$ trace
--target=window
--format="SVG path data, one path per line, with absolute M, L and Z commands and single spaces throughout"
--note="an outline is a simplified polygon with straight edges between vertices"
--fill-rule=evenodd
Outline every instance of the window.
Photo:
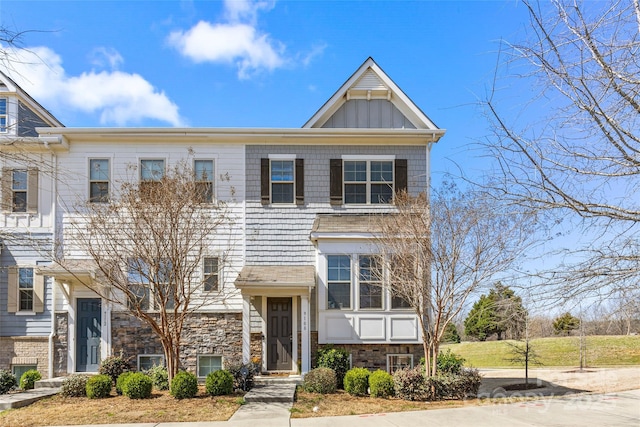
M 12 170 L 12 212 L 27 212 L 28 177 L 26 170 Z
M 163 159 L 142 159 L 140 162 L 140 189 L 141 195 L 151 198 L 153 201 L 153 194 L 159 183 L 164 178 L 165 172 L 165 165 Z
M 34 305 L 34 273 L 32 268 L 18 268 L 18 285 L 19 291 L 18 300 L 19 298 L 18 307 L 19 311 L 33 311 Z
M 381 265 L 378 257 L 372 256 L 359 256 L 359 309 L 383 309 L 383 300 L 382 296 L 383 292 L 381 271 Z
M 12 365 L 11 370 L 12 368 L 12 373 L 16 378 L 19 381 L 22 375 L 26 372 L 30 370 L 37 370 L 37 365 Z
M 129 308 L 134 309 L 138 308 L 144 311 L 152 309 L 158 310 L 163 307 L 167 310 L 175 308 L 177 294 L 174 287 L 175 283 L 171 279 L 173 271 L 170 261 L 166 260 L 161 260 L 157 262 L 149 263 L 142 259 L 130 258 L 128 262 L 127 278 L 131 294 L 129 300 Z
M 222 360 L 222 356 L 208 355 L 199 355 L 197 361 L 197 367 L 198 377 L 203 378 L 207 376 L 211 372 L 223 369 Z
M 134 309 L 138 307 L 142 310 L 149 310 L 150 306 L 150 271 L 148 264 L 140 259 L 130 258 L 128 261 L 128 268 L 127 275 L 129 287 L 131 294 L 129 298 L 129 308 Z
M 411 305 L 406 299 L 396 295 L 392 295 L 391 300 L 391 308 L 394 309 L 412 309 Z
M 261 159 L 261 200 L 262 204 L 295 204 L 300 205 L 304 204 L 304 160 L 290 155 L 274 155 L 273 157 Z
M 203 261 L 203 275 L 204 291 L 207 292 L 218 291 L 219 287 L 219 259 L 216 257 L 205 257 Z
M 7 133 L 8 130 L 7 125 L 8 122 L 7 117 L 7 98 L 0 98 L 0 133 Z
M 145 371 L 150 369 L 155 366 L 165 366 L 164 355 L 138 355 L 138 371 Z
M 109 186 L 110 180 L 109 159 L 90 159 L 89 162 L 89 202 L 107 202 L 109 198 Z
M 344 204 L 387 204 L 391 202 L 393 191 L 393 161 L 344 161 Z
M 197 193 L 197 199 L 203 203 L 212 203 L 214 195 L 214 165 L 213 160 L 194 160 L 195 189 Z
M 33 213 L 37 212 L 38 202 L 38 170 L 34 168 L 22 169 L 3 168 L 2 173 L 2 206 L 4 211 L 9 212 L 26 212 Z
M 328 309 L 347 309 L 351 308 L 351 278 L 350 257 L 343 255 L 331 255 L 327 257 L 328 265 Z
M 405 368 L 413 368 L 413 354 L 387 354 L 387 370 L 391 375 L 397 370 Z

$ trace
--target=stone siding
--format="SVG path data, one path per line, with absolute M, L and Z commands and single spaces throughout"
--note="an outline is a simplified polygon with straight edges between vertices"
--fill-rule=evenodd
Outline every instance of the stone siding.
M 332 346 L 338 348 L 342 348 L 346 350 L 351 354 L 352 362 L 352 367 L 363 367 L 373 371 L 378 369 L 387 370 L 387 354 L 412 354 L 414 367 L 418 365 L 420 360 L 424 355 L 422 344 L 340 344 Z M 331 345 L 320 345 L 319 348 L 323 348 Z
M 68 371 L 68 313 L 64 312 L 65 313 L 56 313 L 55 318 L 55 322 L 54 351 L 54 377 L 57 377 L 66 375 Z
M 242 313 L 225 313 L 203 312 L 191 314 L 185 322 L 182 339 L 180 367 L 191 372 L 197 372 L 197 355 L 207 354 L 222 355 L 227 362 L 232 361 L 242 361 Z M 133 363 L 137 363 L 137 355 L 146 354 L 164 354 L 160 341 L 152 331 L 150 327 L 125 312 L 112 312 L 112 354 L 119 354 L 121 350 L 126 358 L 131 358 Z
M 48 363 L 48 337 L 0 337 L 0 368 L 11 371 L 12 365 L 36 365 L 38 370 L 43 378 L 49 378 Z

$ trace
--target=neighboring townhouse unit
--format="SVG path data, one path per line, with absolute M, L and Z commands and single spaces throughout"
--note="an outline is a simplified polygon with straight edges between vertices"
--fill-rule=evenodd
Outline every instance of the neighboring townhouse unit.
M 0 368 L 12 370 L 18 376 L 27 370 L 37 368 L 45 376 L 50 375 L 49 357 L 51 345 L 52 293 L 52 281 L 37 273 L 38 266 L 49 264 L 51 257 L 54 217 L 55 155 L 52 149 L 56 141 L 38 137 L 36 127 L 62 127 L 61 123 L 4 74 L 0 73 L 0 199 L 1 203 L 0 228 Z
M 166 169 L 184 161 L 203 172 L 215 200 L 226 202 L 234 224 L 211 244 L 200 272 L 203 283 L 213 277 L 219 297 L 207 301 L 188 324 L 183 339 L 182 366 L 202 376 L 235 360 L 259 362 L 263 371 L 306 372 L 311 369 L 315 352 L 324 345 L 337 345 L 350 351 L 353 365 L 391 370 L 417 362 L 423 351 L 416 316 L 403 300 L 393 297 L 371 271 L 376 266 L 375 217 L 394 211 L 394 194 L 404 189 L 413 195 L 428 189 L 430 149 L 444 134 L 369 57 L 302 128 L 67 128 L 54 121 L 41 124 L 31 147 L 34 154 L 47 155 L 55 178 L 41 187 L 40 204 L 46 204 L 46 224 L 22 224 L 24 231 L 34 235 L 36 229 L 55 240 L 56 247 L 43 246 L 65 259 L 65 265 L 46 265 L 33 270 L 34 282 L 48 283 L 43 314 L 24 316 L 8 312 L 7 268 L 3 268 L 0 296 L 2 340 L 41 334 L 47 350 L 42 356 L 50 376 L 96 371 L 101 359 L 121 351 L 136 361 L 141 369 L 163 361 L 162 347 L 149 328 L 128 314 L 127 308 L 105 301 L 84 284 L 100 282 L 91 261 L 74 243 L 69 225 L 81 218 L 77 205 L 107 202 L 124 180 L 146 180 L 145 169 L 160 177 Z M 16 350 L 2 349 L 0 367 L 14 366 L 22 355 Z M 47 262 L 49 258 L 29 259 L 32 266 Z M 13 265 L 6 255 L 3 249 L 2 266 Z M 5 188 L 3 171 L 3 199 L 12 190 Z M 222 263 L 218 254 L 229 253 Z M 25 284 L 30 276 L 21 270 Z M 43 363 L 38 359 L 37 368 L 43 371 Z M 38 327 L 26 327 L 42 319 Z M 4 322 L 14 325 L 5 331 Z M 23 253 L 33 251 L 24 245 Z

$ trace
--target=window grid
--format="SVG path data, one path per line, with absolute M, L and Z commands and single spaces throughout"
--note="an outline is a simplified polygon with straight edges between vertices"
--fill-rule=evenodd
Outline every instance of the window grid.
M 393 161 L 356 161 L 350 160 L 344 162 L 343 166 L 344 198 L 344 204 L 387 204 L 391 203 L 394 189 L 393 170 Z
M 11 185 L 12 195 L 12 212 L 27 212 L 28 188 L 28 174 L 27 170 L 12 170 L 12 181 Z
M 108 201 L 109 197 L 110 176 L 109 163 L 109 159 L 89 159 L 89 165 L 90 169 L 89 174 L 89 182 L 90 190 L 89 201 L 96 203 L 103 203 Z
M 164 355 L 158 354 L 139 354 L 138 357 L 138 371 L 145 371 L 150 369 L 156 366 L 165 366 Z
M 209 292 L 218 291 L 219 287 L 219 259 L 216 257 L 205 257 L 203 263 L 203 273 L 204 291 Z
M 203 203 L 212 203 L 214 198 L 214 164 L 213 160 L 194 160 L 195 189 L 197 193 L 197 198 Z
M 33 268 L 18 268 L 18 275 L 19 301 L 18 307 L 19 311 L 33 311 L 34 293 L 34 287 Z
M 381 272 L 381 266 L 377 256 L 366 255 L 360 255 L 359 260 L 359 309 L 383 309 L 383 292 Z
M 328 265 L 328 281 L 327 285 L 328 291 L 328 309 L 351 309 L 351 260 L 349 256 L 343 255 L 330 255 L 327 257 Z
M 199 355 L 197 361 L 197 365 L 198 377 L 203 378 L 207 376 L 211 372 L 223 369 L 223 365 L 222 356 L 210 355 Z
M 413 368 L 413 354 L 387 354 L 387 370 L 391 375 L 397 370 L 405 368 Z
M 294 203 L 294 181 L 295 177 L 294 166 L 294 160 L 270 160 L 270 167 L 271 195 L 271 202 L 276 204 L 280 203 L 285 204 L 290 204 Z

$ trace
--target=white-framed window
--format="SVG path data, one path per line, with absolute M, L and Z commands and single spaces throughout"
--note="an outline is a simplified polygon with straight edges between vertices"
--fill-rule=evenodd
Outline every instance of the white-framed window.
M 359 309 L 383 309 L 382 265 L 378 256 L 368 255 L 361 255 L 358 257 L 359 263 L 358 281 L 359 299 Z
M 137 357 L 137 367 L 138 371 L 145 371 L 150 369 L 155 366 L 165 366 L 165 360 L 164 355 L 160 354 L 139 354 Z
M 16 378 L 19 382 L 24 373 L 30 370 L 37 370 L 37 365 L 25 365 L 19 364 L 21 365 L 15 364 L 17 365 L 11 365 L 11 369 L 12 373 Z
M 280 160 L 270 159 L 271 203 L 278 204 L 294 204 L 294 199 L 295 173 L 294 160 Z
M 18 268 L 18 311 L 34 312 L 34 268 Z
M 219 270 L 220 266 L 218 257 L 204 257 L 203 262 L 203 290 L 206 292 L 214 292 L 219 290 Z
M 393 294 L 393 290 L 391 296 L 391 309 L 398 310 L 404 310 L 411 309 L 412 307 L 410 303 L 404 298 L 400 296 L 396 295 Z
M 394 192 L 394 162 L 391 160 L 343 160 L 344 204 L 391 204 Z
M 27 169 L 4 167 L 2 171 L 1 183 L 2 187 L 2 208 L 4 212 L 25 213 L 35 213 L 38 209 L 38 169 L 34 168 L 25 168 Z
M 11 172 L 12 174 L 11 188 L 12 194 L 12 212 L 27 212 L 28 190 L 28 170 L 16 169 Z
M 214 177 L 215 177 L 214 170 L 214 160 L 194 159 L 194 171 L 195 189 L 197 193 L 197 198 L 203 203 L 212 203 L 214 199 L 215 182 Z
M 159 310 L 163 306 L 166 311 L 175 308 L 176 298 L 177 294 L 170 276 L 173 274 L 171 264 L 169 260 L 162 260 L 149 263 L 140 258 L 129 258 L 127 261 L 127 276 L 129 288 L 131 295 L 128 302 L 129 308 L 133 309 L 137 307 L 144 311 L 151 310 Z
M 7 98 L 0 98 L 0 133 L 7 133 L 8 131 L 8 110 L 7 112 L 8 106 L 8 102 Z
M 140 159 L 140 192 L 143 197 L 148 197 L 152 200 L 160 182 L 165 176 L 165 159 Z
M 219 355 L 207 354 L 197 355 L 197 376 L 200 378 L 204 378 L 211 372 L 223 369 L 223 357 Z
M 327 255 L 328 268 L 327 277 L 327 293 L 328 297 L 327 306 L 328 309 L 351 309 L 351 258 L 347 255 Z
M 298 158 L 293 154 L 272 154 L 265 158 L 261 158 L 261 203 L 264 205 L 272 204 L 281 205 L 304 205 L 304 158 Z
M 405 368 L 413 368 L 413 354 L 387 354 L 387 370 L 391 375 L 397 370 Z
M 89 159 L 89 201 L 93 203 L 101 203 L 108 202 L 110 194 L 110 160 L 107 158 L 96 158 L 94 159 Z

